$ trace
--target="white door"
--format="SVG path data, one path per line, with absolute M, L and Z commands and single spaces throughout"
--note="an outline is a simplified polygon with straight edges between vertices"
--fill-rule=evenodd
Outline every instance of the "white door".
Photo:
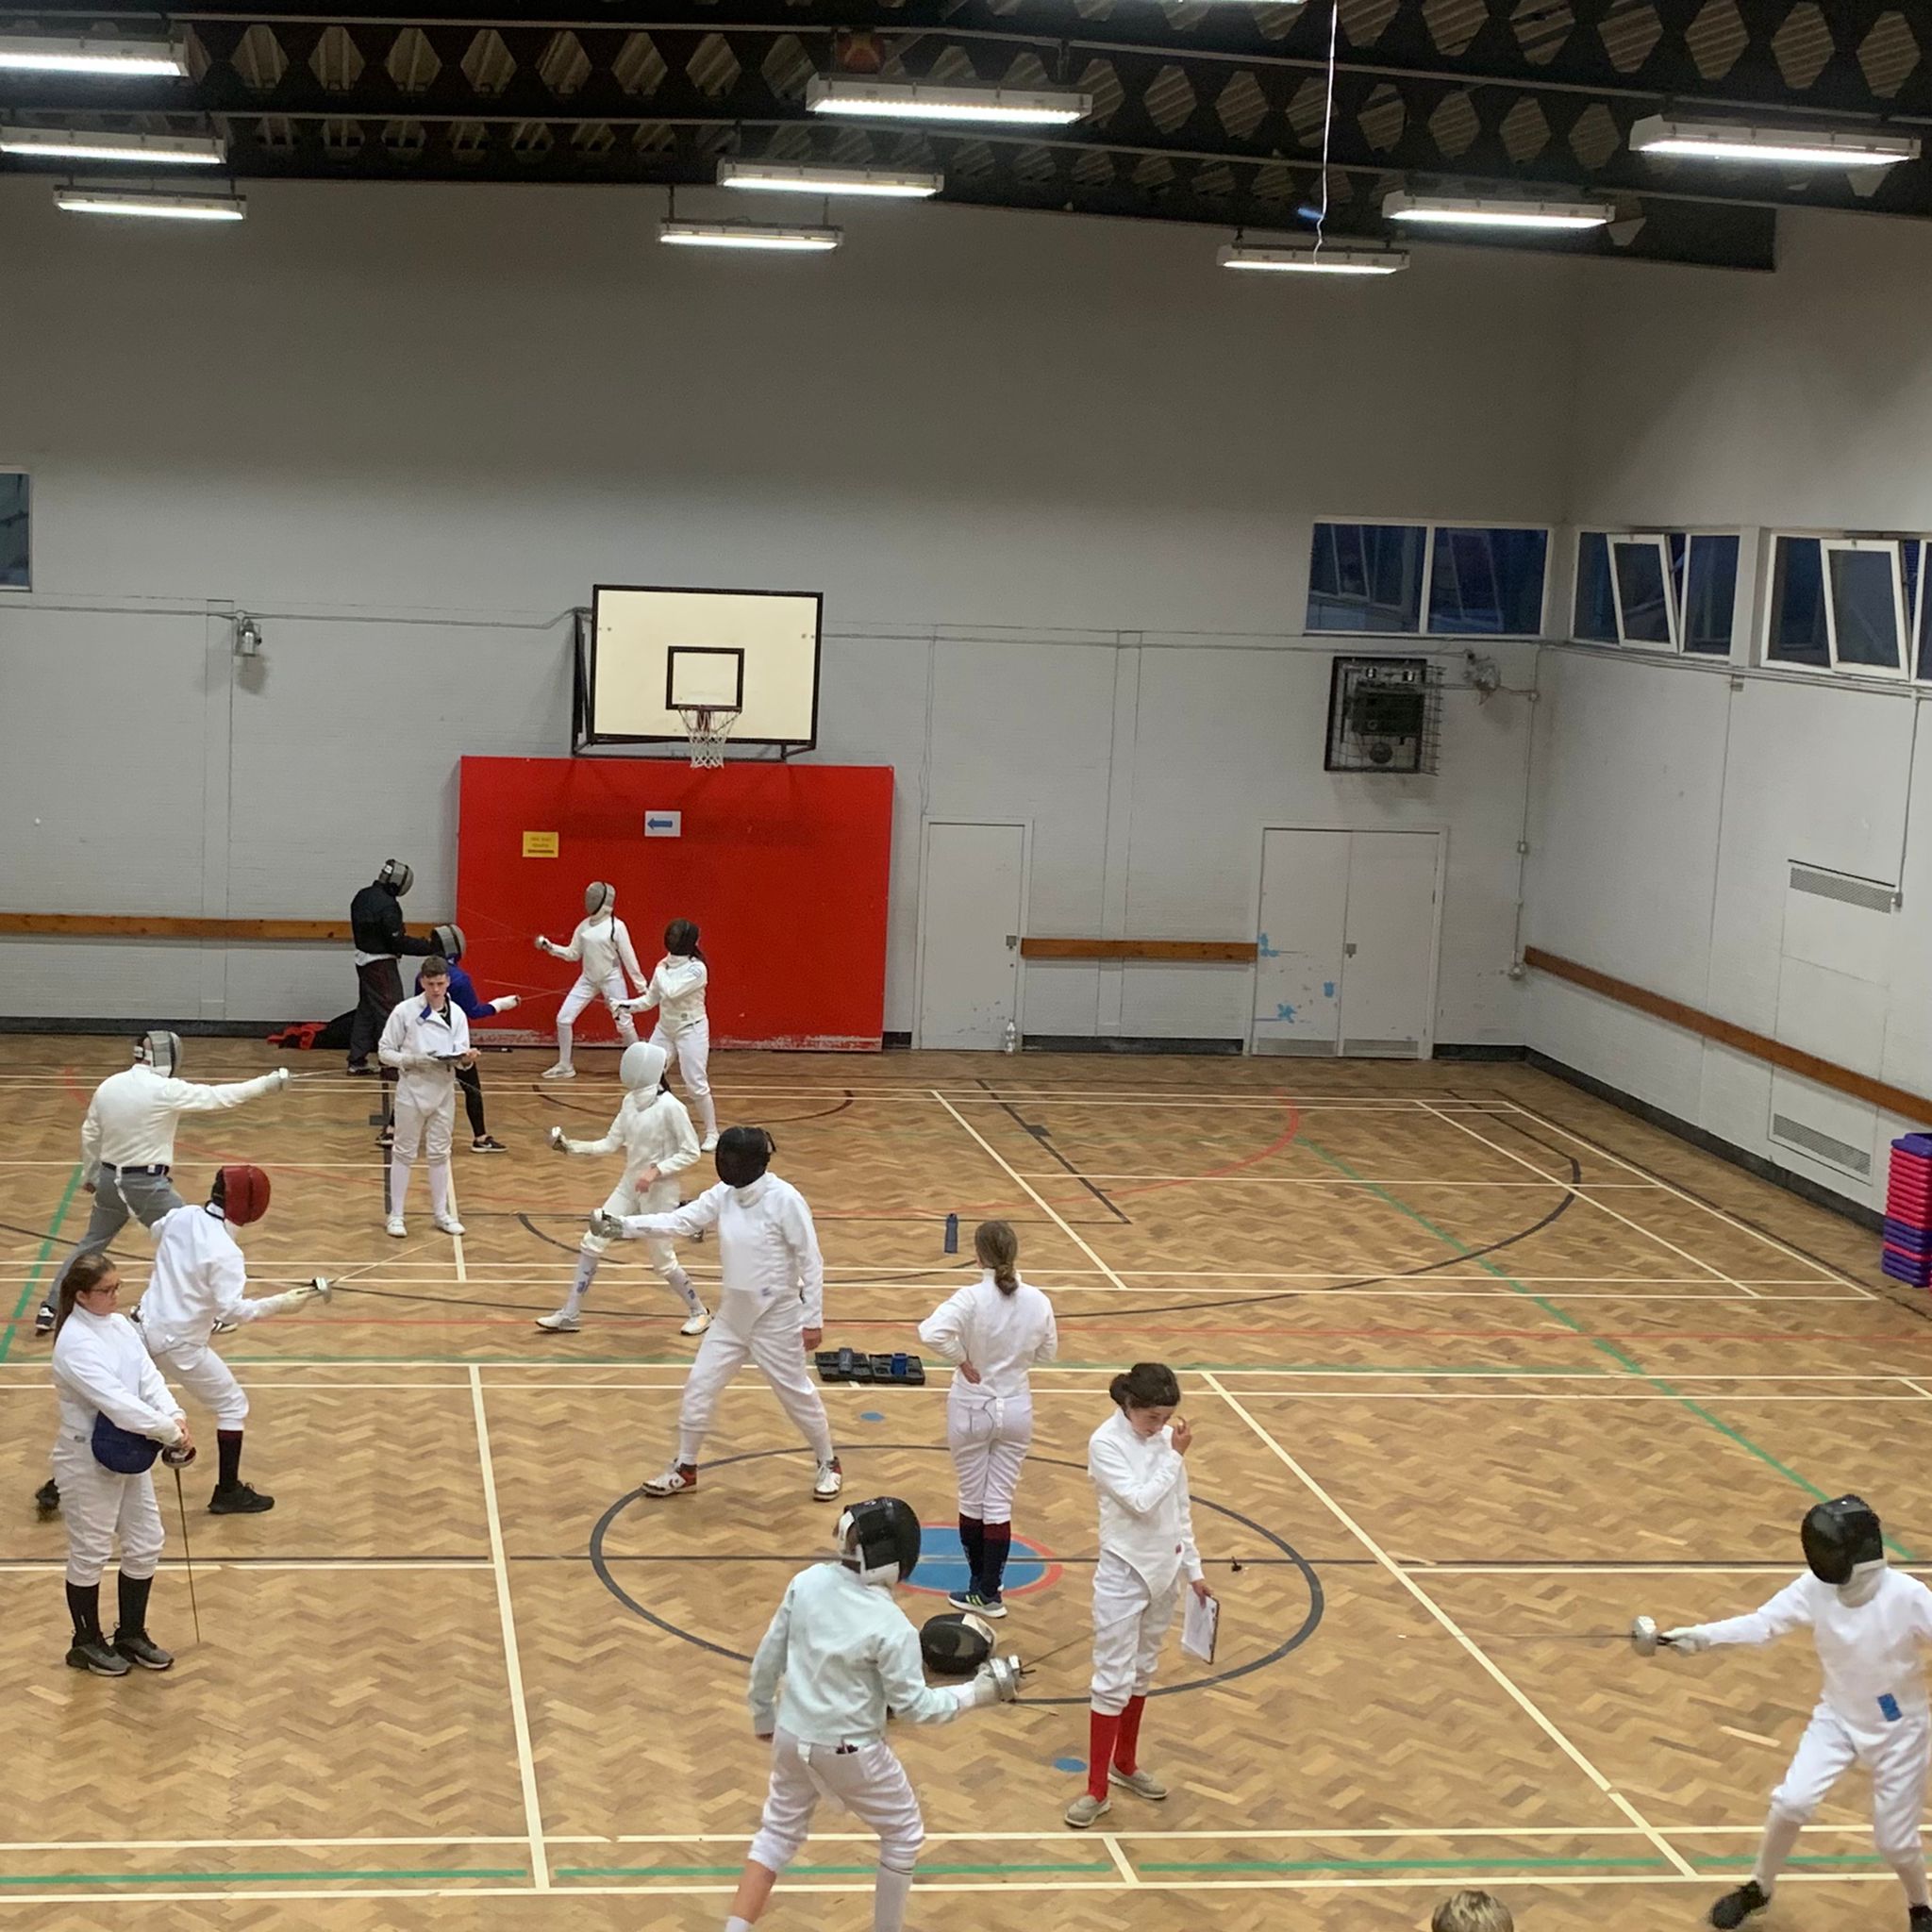
M 1253 1047 L 1259 1054 L 1426 1058 L 1432 1050 L 1440 835 L 1433 833 L 1270 830 L 1264 836 Z
M 991 1051 L 1005 1047 L 1009 1024 L 1017 1024 L 1018 967 L 1024 889 L 1025 827 L 1022 824 L 932 823 L 927 825 L 921 908 L 920 982 L 915 1046 Z

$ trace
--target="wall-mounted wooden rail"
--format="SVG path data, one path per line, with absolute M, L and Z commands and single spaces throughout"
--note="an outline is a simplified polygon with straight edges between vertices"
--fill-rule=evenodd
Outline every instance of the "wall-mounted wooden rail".
M 1247 963 L 1256 960 L 1257 947 L 1255 941 L 1047 938 L 1025 937 L 1020 941 L 1021 956 L 1030 959 L 1078 960 L 1130 960 L 1178 963 Z
M 140 915 L 91 915 L 0 913 L 0 935 L 87 939 L 145 939 L 256 942 L 347 943 L 352 936 L 346 921 L 279 919 L 222 919 Z
M 1840 1093 L 1914 1121 L 1932 1121 L 1932 1100 L 1863 1074 L 1626 981 L 1531 946 L 1524 951 L 1525 965 Z

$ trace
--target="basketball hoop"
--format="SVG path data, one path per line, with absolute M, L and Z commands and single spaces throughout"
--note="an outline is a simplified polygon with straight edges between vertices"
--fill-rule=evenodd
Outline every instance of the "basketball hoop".
M 686 727 L 691 748 L 690 763 L 693 769 L 714 769 L 723 767 L 726 743 L 741 712 L 735 708 L 705 705 L 680 705 L 675 707 Z

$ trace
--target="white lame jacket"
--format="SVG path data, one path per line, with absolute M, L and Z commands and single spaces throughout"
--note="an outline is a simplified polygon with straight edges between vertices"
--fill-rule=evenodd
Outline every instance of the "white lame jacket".
M 970 1361 L 981 1378 L 976 1386 L 989 1395 L 1007 1399 L 1029 1392 L 1028 1372 L 1033 1365 L 1053 1360 L 1058 1351 L 1057 1328 L 1051 1303 L 1043 1291 L 1022 1280 L 1011 1296 L 1001 1293 L 990 1270 L 976 1282 L 962 1288 L 941 1304 L 919 1327 L 920 1340 L 952 1363 Z
M 949 1723 L 969 1707 L 967 1687 L 929 1688 L 924 1680 L 918 1633 L 887 1589 L 861 1583 L 853 1572 L 835 1562 L 817 1565 L 795 1575 L 755 1654 L 750 1674 L 749 1702 L 755 1731 L 768 1736 L 776 1724 L 808 1744 L 866 1744 L 883 1737 L 888 1716 L 921 1724 Z
M 95 1316 L 76 1307 L 61 1326 L 54 1343 L 51 1365 L 62 1432 L 91 1436 L 97 1414 L 104 1414 L 120 1426 L 168 1445 L 180 1440 L 183 1413 L 151 1358 L 141 1336 L 125 1315 Z
M 657 1008 L 664 1032 L 675 1038 L 707 1020 L 706 996 L 708 974 L 705 961 L 681 956 L 668 955 L 658 963 L 642 993 L 633 1004 L 637 1008 Z
M 275 1073 L 248 1081 L 208 1086 L 186 1082 L 161 1074 L 145 1064 L 136 1064 L 102 1081 L 92 1098 L 81 1129 L 84 1183 L 94 1185 L 103 1163 L 117 1167 L 172 1165 L 180 1114 L 226 1110 L 278 1089 L 281 1078 Z
M 603 1156 L 622 1151 L 625 1158 L 623 1186 L 635 1190 L 638 1176 L 645 1168 L 657 1168 L 659 1182 L 666 1181 L 693 1165 L 699 1158 L 701 1147 L 686 1108 L 675 1096 L 661 1090 L 651 1095 L 629 1091 L 607 1133 L 597 1141 L 563 1140 L 564 1150 L 575 1155 Z
M 240 1324 L 274 1312 L 271 1297 L 250 1298 L 245 1293 L 245 1258 L 220 1211 L 209 1208 L 188 1206 L 167 1212 L 152 1226 L 157 1244 L 149 1284 L 140 1302 L 141 1332 L 150 1347 L 160 1349 L 208 1342 L 216 1320 Z
M 376 1051 L 381 1063 L 400 1070 L 400 1087 L 417 1106 L 431 1109 L 454 1098 L 456 1069 L 448 1058 L 471 1050 L 467 1018 L 452 1000 L 439 1013 L 422 994 L 413 994 L 397 1005 L 389 1015 Z
M 799 1191 L 769 1172 L 749 1186 L 739 1190 L 720 1182 L 675 1211 L 624 1218 L 625 1235 L 691 1239 L 714 1226 L 718 1232 L 722 1289 L 713 1322 L 732 1332 L 745 1333 L 772 1308 L 788 1301 L 801 1309 L 803 1328 L 824 1328 L 823 1263 L 809 1209 Z
M 1131 1565 L 1157 1597 L 1172 1586 L 1178 1574 L 1198 1581 L 1205 1574 L 1194 1539 L 1185 1458 L 1173 1448 L 1169 1426 L 1151 1437 L 1139 1436 L 1120 1408 L 1090 1437 L 1088 1473 L 1098 1493 L 1100 1546 Z
M 1888 1568 L 1872 1596 L 1864 1604 L 1846 1605 L 1838 1590 L 1807 1571 L 1752 1613 L 1691 1628 L 1713 1645 L 1763 1644 L 1800 1627 L 1810 1627 L 1824 1677 L 1821 1700 L 1862 1741 L 1876 1741 L 1906 1718 L 1926 1719 L 1927 1700 L 1920 1645 L 1932 1641 L 1932 1591 L 1916 1579 Z
M 583 978 L 601 988 L 621 966 L 629 975 L 628 983 L 642 985 L 645 980 L 625 922 L 608 913 L 580 921 L 567 947 L 554 949 L 556 957 L 579 962 Z

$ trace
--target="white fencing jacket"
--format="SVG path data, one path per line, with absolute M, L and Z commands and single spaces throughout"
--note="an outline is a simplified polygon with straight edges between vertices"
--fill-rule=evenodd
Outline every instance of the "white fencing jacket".
M 748 1700 L 756 1732 L 768 1736 L 777 1724 L 808 1745 L 866 1744 L 883 1739 L 888 1715 L 921 1724 L 947 1723 L 969 1707 L 970 1687 L 929 1688 L 924 1679 L 918 1634 L 887 1588 L 864 1584 L 840 1562 L 815 1565 L 793 1577 L 753 1658 Z
M 103 1080 L 92 1098 L 81 1129 L 84 1183 L 94 1185 L 103 1163 L 116 1168 L 172 1165 L 179 1116 L 184 1113 L 226 1110 L 278 1089 L 286 1082 L 283 1069 L 248 1081 L 209 1086 L 184 1082 L 139 1062 Z
M 142 1336 L 152 1350 L 162 1350 L 207 1343 L 217 1320 L 240 1324 L 275 1312 L 280 1297 L 247 1297 L 244 1257 L 219 1208 L 186 1205 L 162 1216 L 152 1227 L 157 1242 L 150 1280 L 139 1305 Z
M 611 914 L 601 914 L 580 921 L 566 947 L 551 948 L 554 957 L 580 962 L 582 978 L 601 990 L 621 966 L 629 974 L 629 983 L 643 984 L 646 976 L 641 968 L 625 924 Z
M 674 1094 L 661 1091 L 648 1094 L 636 1091 L 628 1092 L 605 1136 L 593 1141 L 564 1138 L 563 1148 L 573 1155 L 608 1155 L 621 1150 L 626 1158 L 622 1186 L 635 1191 L 640 1173 L 655 1166 L 659 1181 L 667 1181 L 692 1165 L 700 1158 L 700 1144 L 685 1107 Z
M 449 1057 L 468 1053 L 471 1044 L 467 1018 L 453 1000 L 447 1000 L 443 1010 L 438 1013 L 423 994 L 413 994 L 396 1005 L 386 1022 L 377 1051 L 381 1063 L 400 1070 L 399 1094 L 425 1112 L 454 1102 L 456 1069 Z
M 61 1433 L 91 1436 L 97 1414 L 105 1413 L 115 1424 L 169 1445 L 181 1440 L 183 1413 L 147 1351 L 141 1335 L 125 1315 L 95 1316 L 76 1306 L 60 1328 L 54 1344 L 51 1370 L 58 1402 Z
M 960 1289 L 938 1307 L 918 1328 L 920 1340 L 950 1362 L 970 1361 L 979 1375 L 978 1390 L 988 1395 L 1006 1399 L 1030 1393 L 1028 1373 L 1032 1365 L 1053 1360 L 1058 1341 L 1052 1305 L 1045 1293 L 1023 1280 L 1010 1297 L 1000 1292 L 990 1270 L 978 1281 Z
M 691 1239 L 715 1225 L 719 1241 L 721 1292 L 712 1322 L 733 1333 L 745 1336 L 770 1310 L 789 1305 L 798 1310 L 802 1328 L 824 1327 L 823 1262 L 809 1208 L 796 1189 L 769 1171 L 747 1188 L 736 1189 L 720 1182 L 675 1211 L 623 1218 L 622 1226 L 626 1237 L 655 1236 Z
M 657 1007 L 663 1031 L 675 1038 L 708 1021 L 705 1000 L 708 973 L 705 961 L 681 956 L 668 955 L 659 961 L 643 991 L 630 1005 L 634 1010 Z
M 1893 1733 L 1893 1726 L 1908 1719 L 1926 1721 L 1927 1700 L 1920 1645 L 1932 1641 L 1932 1591 L 1917 1579 L 1888 1568 L 1871 1598 L 1859 1605 L 1845 1604 L 1837 1589 L 1807 1571 L 1752 1613 L 1691 1628 L 1713 1645 L 1766 1643 L 1799 1627 L 1810 1626 L 1824 1675 L 1820 1707 L 1831 1710 L 1860 1743 L 1875 1743 Z
M 1123 1408 L 1090 1437 L 1088 1473 L 1098 1492 L 1100 1548 L 1120 1557 L 1140 1574 L 1151 1593 L 1158 1597 L 1173 1587 L 1178 1574 L 1198 1581 L 1205 1574 L 1194 1540 L 1185 1458 L 1172 1447 L 1170 1427 L 1148 1439 L 1135 1433 Z

